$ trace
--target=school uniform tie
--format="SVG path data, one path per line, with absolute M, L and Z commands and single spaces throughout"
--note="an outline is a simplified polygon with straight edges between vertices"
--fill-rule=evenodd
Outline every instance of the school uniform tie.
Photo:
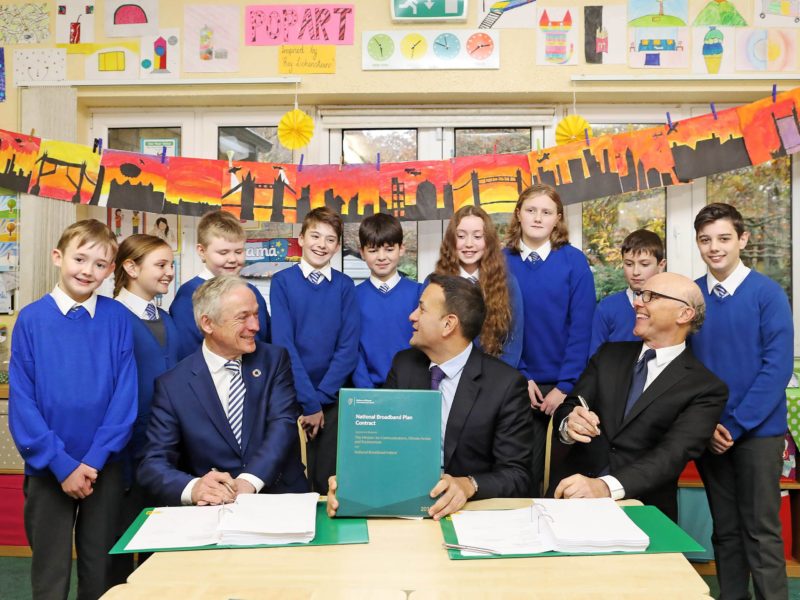
M 67 314 L 68 318 L 76 319 L 82 316 L 84 312 L 88 312 L 82 305 L 76 304 L 70 308 Z
M 531 263 L 529 264 L 535 265 L 541 262 L 543 262 L 542 259 L 538 253 L 534 251 L 533 251 L 526 257 L 526 262 Z
M 470 275 L 465 278 L 472 284 L 475 285 L 478 283 L 478 278 L 473 275 Z
M 446 375 L 442 369 L 438 365 L 434 365 L 430 370 L 431 382 L 430 389 L 435 391 L 438 390 L 442 381 Z
M 378 289 L 381 293 L 385 294 L 389 292 L 390 288 L 388 283 L 383 283 Z
M 729 296 L 729 294 L 725 288 L 721 284 L 717 283 L 712 289 L 713 292 L 718 298 L 723 299 Z
M 656 354 L 655 349 L 647 349 L 635 366 L 633 373 L 632 381 L 630 391 L 627 399 L 623 418 L 626 417 L 634 405 L 642 395 L 647 377 L 647 366 L 649 361 L 655 358 Z
M 229 391 L 227 415 L 233 434 L 241 448 L 243 408 L 245 395 L 245 388 L 241 372 L 241 361 L 233 360 L 225 362 L 225 367 L 231 375 Z
M 157 310 L 152 303 L 148 303 L 145 309 L 146 316 L 149 321 L 155 321 L 159 319 L 158 315 Z
M 321 272 L 316 270 L 314 271 L 313 271 L 309 274 L 308 278 L 314 285 L 318 285 L 320 282 L 323 276 Z

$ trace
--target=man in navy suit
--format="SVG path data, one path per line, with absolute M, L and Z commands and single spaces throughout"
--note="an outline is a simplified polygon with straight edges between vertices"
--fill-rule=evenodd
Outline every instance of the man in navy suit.
M 144 457 L 138 471 L 139 480 L 153 494 L 170 505 L 191 504 L 203 505 L 230 502 L 240 493 L 280 493 L 309 491 L 300 457 L 297 419 L 299 414 L 288 352 L 280 347 L 255 341 L 259 328 L 257 299 L 243 280 L 234 276 L 219 276 L 204 283 L 193 295 L 195 320 L 205 336 L 201 348 L 157 379 Z

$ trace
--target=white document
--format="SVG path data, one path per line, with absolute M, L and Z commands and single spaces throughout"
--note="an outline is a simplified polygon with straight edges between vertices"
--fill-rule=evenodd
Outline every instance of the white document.
M 459 545 L 488 549 L 497 554 L 535 554 L 551 551 L 576 553 L 607 552 L 639 552 L 645 550 L 649 544 L 649 538 L 610 498 L 595 499 L 536 499 L 531 507 L 502 511 L 464 511 L 451 515 Z M 484 553 L 461 550 L 462 554 L 470 556 L 480 556 Z

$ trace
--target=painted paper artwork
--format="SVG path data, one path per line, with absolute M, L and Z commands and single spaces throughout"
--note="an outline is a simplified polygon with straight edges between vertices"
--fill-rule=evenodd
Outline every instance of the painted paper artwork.
M 107 224 L 112 230 L 120 243 L 126 238 L 130 236 L 144 233 L 147 227 L 146 216 L 144 212 L 137 210 L 124 210 L 120 208 L 108 208 L 107 213 Z
M 179 216 L 174 214 L 151 214 L 148 218 L 149 227 L 147 233 L 160 238 L 168 243 L 175 252 L 180 249 L 180 225 Z
M 163 210 L 168 170 L 168 162 L 162 163 L 160 158 L 136 153 L 113 150 L 105 150 L 101 162 L 102 184 L 99 202 L 100 206 L 110 206 L 128 209 L 139 209 L 146 212 L 159 213 Z
M 296 238 L 288 237 L 284 238 L 248 238 L 245 243 L 245 265 L 240 274 L 243 278 L 250 280 L 255 284 L 260 280 L 270 279 L 273 275 L 279 271 L 299 263 L 302 255 L 302 250 Z
M 0 102 L 5 101 L 6 97 L 6 76 L 5 57 L 4 48 L 0 48 Z
M 636 28 L 667 28 L 684 27 L 688 25 L 688 0 L 628 0 L 628 9 L 629 27 Z
M 198 159 L 179 157 L 168 158 L 169 166 L 166 194 L 163 213 L 195 216 L 200 216 L 208 211 L 222 209 L 222 204 L 221 198 L 223 186 L 222 176 L 227 165 L 226 161 L 207 159 Z
M 507 28 L 512 29 L 535 28 L 537 19 L 535 0 L 480 0 L 478 7 L 478 18 L 479 28 L 486 29 L 500 29 Z
M 353 45 L 355 24 L 355 9 L 353 4 L 272 4 L 268 5 L 250 5 L 245 8 L 245 38 L 247 46 L 298 45 Z
M 14 80 L 17 84 L 26 82 L 39 81 L 64 81 L 66 77 L 66 50 L 47 48 L 46 49 L 14 50 L 13 61 Z
M 632 68 L 685 68 L 689 66 L 689 27 L 665 27 L 649 28 L 639 27 L 631 30 L 628 60 L 628 65 Z
M 143 36 L 141 40 L 140 75 L 141 79 L 166 79 L 175 78 L 180 75 L 180 30 L 176 28 L 159 30 L 156 34 Z
M 526 155 L 517 154 L 490 154 L 481 156 L 459 157 L 451 161 L 454 207 L 456 211 L 466 205 L 480 206 L 489 213 L 513 211 L 515 205 L 520 193 L 531 185 L 530 168 Z
M 239 65 L 240 15 L 239 6 L 211 5 L 187 5 L 184 11 L 183 63 L 182 70 L 186 72 L 235 72 L 239 70 Z
M 737 71 L 756 71 L 789 72 L 797 70 L 798 30 L 788 29 L 741 28 L 736 30 L 736 59 L 735 63 Z
M 588 146 L 585 141 L 579 141 L 529 153 L 528 157 L 533 183 L 542 183 L 557 187 L 564 204 L 571 204 L 598 197 L 616 194 L 622 191 L 613 145 L 612 136 L 602 136 L 597 138 L 590 138 Z
M 746 3 L 741 0 L 695 0 L 690 8 L 693 14 L 696 12 L 695 16 L 691 19 L 691 24 L 696 27 L 707 27 L 711 26 L 722 27 L 743 27 L 749 25 L 743 15 L 745 14 Z
M 90 43 L 95 41 L 95 0 L 56 0 L 56 43 L 63 44 L 71 44 Z
M 158 30 L 158 0 L 105 0 L 104 4 L 105 18 L 105 29 L 106 37 L 137 37 L 156 34 Z
M 379 203 L 379 173 L 374 165 L 347 165 L 345 169 L 335 165 L 319 165 L 305 167 L 297 172 L 297 187 L 300 195 L 297 202 L 297 222 L 300 222 L 309 211 L 320 206 L 325 206 L 341 215 L 345 221 L 360 221 L 364 215 L 374 214 Z
M 740 121 L 746 147 L 752 163 L 759 164 L 800 150 L 800 126 L 798 122 L 798 105 L 800 105 L 800 91 L 794 90 L 790 92 L 778 94 L 775 101 L 770 97 L 736 108 Z
M 289 164 L 240 162 L 235 161 L 224 165 L 222 195 L 222 208 L 243 220 L 267 221 L 293 223 L 297 222 L 296 166 Z
M 50 36 L 49 9 L 47 3 L 25 3 L 27 4 L 0 5 L 0 44 L 8 45 L 19 44 L 37 44 L 47 41 Z
M 668 126 L 661 126 L 642 130 L 613 135 L 613 144 L 623 192 L 635 191 L 673 185 L 678 183 L 674 168 L 674 161 L 668 145 L 667 136 Z
M 4 194 L 0 196 L 0 272 L 16 271 L 18 268 L 18 227 L 19 209 L 17 195 L 10 195 Z
M 31 178 L 38 156 L 41 142 L 40 138 L 3 130 L 0 130 L 0 166 L 2 170 L 0 174 L 0 187 L 11 191 L 25 193 L 29 191 Z
M 537 64 L 550 66 L 571 65 L 577 64 L 578 42 L 578 31 L 577 22 L 573 18 L 580 13 L 574 8 L 548 7 L 538 7 L 538 29 L 536 37 L 537 55 Z
M 139 56 L 138 51 L 131 50 L 131 46 L 137 47 L 133 43 L 127 42 L 123 44 L 97 44 L 98 49 L 87 57 L 85 61 L 85 79 L 93 80 L 139 79 Z
M 380 207 L 374 212 L 385 212 L 400 218 L 406 218 L 410 220 L 429 220 L 448 219 L 453 213 L 453 188 L 451 182 L 451 169 L 453 161 L 414 161 L 408 162 L 382 164 L 379 174 Z
M 627 64 L 627 50 L 626 7 L 622 5 L 596 5 L 584 7 L 584 53 L 585 61 L 589 64 Z
M 92 148 L 78 144 L 54 140 L 42 140 L 31 180 L 30 194 L 60 200 L 83 204 L 89 204 L 98 191 L 97 186 L 99 182 L 101 155 L 92 151 Z
M 751 25 L 762 27 L 796 27 L 800 26 L 800 2 L 797 0 L 753 0 L 754 14 Z
M 692 28 L 692 69 L 693 73 L 709 75 L 725 74 L 734 72 L 735 64 L 735 28 L 710 26 Z
M 707 114 L 675 122 L 666 136 L 675 162 L 675 172 L 679 181 L 684 182 L 716 173 L 724 172 L 752 165 L 747 152 L 736 108 L 718 111 L 714 114 Z

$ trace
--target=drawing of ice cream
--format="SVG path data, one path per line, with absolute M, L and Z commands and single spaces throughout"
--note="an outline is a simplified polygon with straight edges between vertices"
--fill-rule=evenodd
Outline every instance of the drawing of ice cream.
M 723 43 L 724 37 L 721 31 L 714 26 L 711 26 L 703 39 L 702 54 L 709 74 L 715 74 L 719 73 L 723 54 Z

